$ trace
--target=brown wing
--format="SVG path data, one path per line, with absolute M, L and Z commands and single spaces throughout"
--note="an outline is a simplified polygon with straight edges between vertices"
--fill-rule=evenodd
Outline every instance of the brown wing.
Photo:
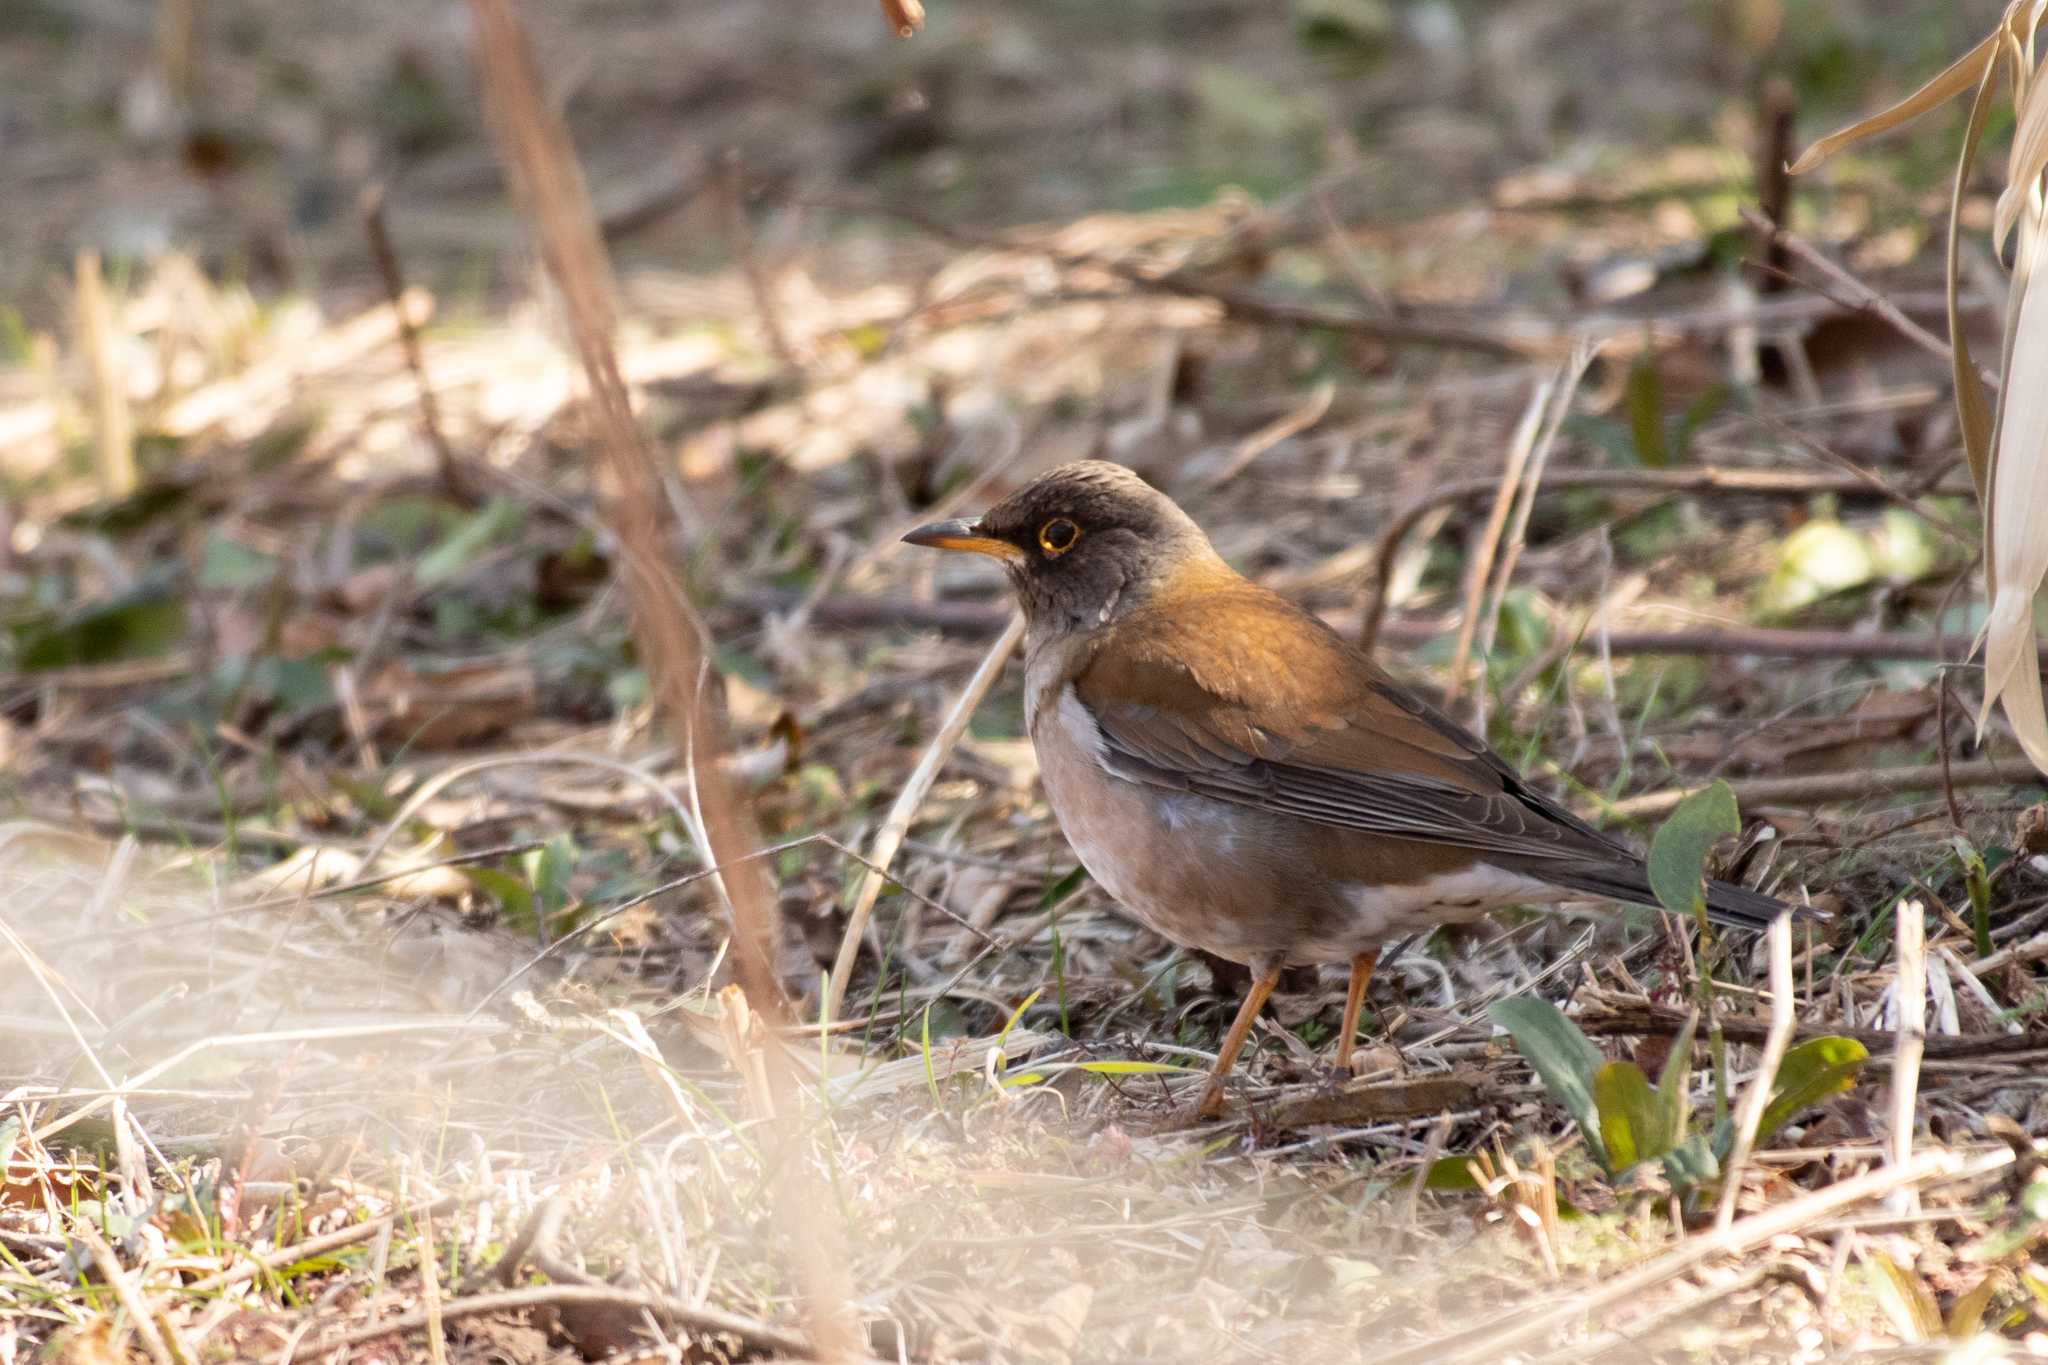
M 1372 833 L 1450 845 L 1516 860 L 1635 858 L 1632 854 L 1529 788 L 1477 738 L 1380 675 L 1362 653 L 1285 600 L 1242 580 L 1232 585 L 1207 585 L 1201 611 L 1140 610 L 1113 628 L 1113 648 L 1098 650 L 1076 680 L 1076 692 L 1103 734 L 1103 763 L 1124 778 Z

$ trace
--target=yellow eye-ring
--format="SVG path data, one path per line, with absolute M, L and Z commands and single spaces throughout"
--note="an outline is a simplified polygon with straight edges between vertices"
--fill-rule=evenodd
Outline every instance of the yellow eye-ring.
M 1047 556 L 1056 557 L 1067 552 L 1078 542 L 1081 532 L 1077 524 L 1067 518 L 1055 518 L 1043 524 L 1038 533 L 1038 543 Z

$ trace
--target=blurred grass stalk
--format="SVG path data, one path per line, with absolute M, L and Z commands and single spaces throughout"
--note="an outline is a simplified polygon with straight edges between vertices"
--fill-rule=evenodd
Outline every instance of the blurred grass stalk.
M 134 429 L 117 348 L 114 318 L 98 251 L 87 247 L 78 252 L 75 265 L 77 318 L 81 345 L 88 359 L 94 398 L 96 472 L 100 497 L 114 502 L 133 493 L 138 479 L 134 448 Z
M 1947 291 L 1952 362 L 1960 422 L 1985 518 L 1986 589 L 1991 609 L 1980 641 L 1986 656 L 1985 695 L 1978 719 L 1979 739 L 1993 703 L 2001 703 L 2031 762 L 2048 773 L 2048 713 L 2044 707 L 2032 606 L 2048 570 L 2048 284 L 2036 280 L 2048 259 L 2048 204 L 2044 204 L 2043 170 L 2048 170 L 2048 86 L 2036 48 L 2048 0 L 2012 0 L 1994 30 L 1966 55 L 1899 103 L 1814 143 L 1791 168 L 1795 175 L 1811 169 L 1844 147 L 1915 119 L 1975 86 L 1975 94 L 1952 188 L 1947 254 Z M 2006 240 L 2017 232 L 2002 344 L 1999 399 L 1994 416 L 1958 318 L 1958 242 L 1961 200 L 2000 82 L 2011 82 L 2016 127 L 1993 225 L 1993 249 L 2002 259 Z
M 491 121 L 520 198 L 535 222 L 545 266 L 557 289 L 587 380 L 611 522 L 619 542 L 639 650 L 671 729 L 688 759 L 705 867 L 728 869 L 719 879 L 731 914 L 736 977 L 752 1011 L 772 1024 L 760 1055 L 771 1089 L 772 1112 L 762 1114 L 768 1137 L 767 1172 L 776 1213 L 803 1292 L 811 1340 L 817 1359 L 832 1361 L 864 1355 L 857 1349 L 841 1227 L 815 1169 L 790 1059 L 771 1038 L 789 1014 L 775 965 L 779 928 L 768 860 L 750 857 L 762 844 L 755 823 L 720 761 L 725 747 L 710 697 L 709 636 L 671 573 L 659 515 L 667 503 L 655 454 L 634 416 L 615 350 L 616 287 L 579 161 L 560 117 L 545 103 L 525 30 L 507 0 L 471 0 L 480 77 Z

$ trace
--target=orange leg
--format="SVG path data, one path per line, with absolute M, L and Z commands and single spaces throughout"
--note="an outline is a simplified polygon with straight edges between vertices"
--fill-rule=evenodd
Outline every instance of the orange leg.
M 1375 948 L 1360 953 L 1353 958 L 1341 1029 L 1337 1042 L 1337 1065 L 1348 1067 L 1353 1056 L 1357 1035 L 1357 1027 L 1367 992 L 1379 955 L 1379 950 Z
M 1210 1082 L 1196 1110 L 1200 1118 L 1220 1117 L 1224 1107 L 1223 1081 L 1232 1069 L 1258 1014 L 1278 984 L 1282 967 L 1276 963 L 1257 976 L 1240 1007 L 1219 1051 Z

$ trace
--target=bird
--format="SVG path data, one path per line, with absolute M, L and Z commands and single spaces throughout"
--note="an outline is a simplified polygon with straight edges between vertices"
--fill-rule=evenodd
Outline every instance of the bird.
M 1001 564 L 1024 614 L 1024 713 L 1048 804 L 1086 872 L 1136 919 L 1170 941 L 1246 966 L 1253 980 L 1223 1041 L 1195 1112 L 1208 1118 L 1225 1110 L 1224 1081 L 1286 966 L 1350 964 L 1337 1056 L 1349 1059 L 1367 989 L 1384 943 L 1510 906 L 1593 900 L 1656 906 L 1643 857 L 1533 788 L 1483 741 L 1388 677 L 1367 654 L 1306 610 L 1233 570 L 1178 504 L 1121 464 L 1085 459 L 1052 468 L 976 517 L 932 522 L 903 536 L 910 545 L 988 556 Z M 1703 890 L 1708 918 L 1741 929 L 1762 929 L 1790 906 L 1735 884 L 1710 879 Z

